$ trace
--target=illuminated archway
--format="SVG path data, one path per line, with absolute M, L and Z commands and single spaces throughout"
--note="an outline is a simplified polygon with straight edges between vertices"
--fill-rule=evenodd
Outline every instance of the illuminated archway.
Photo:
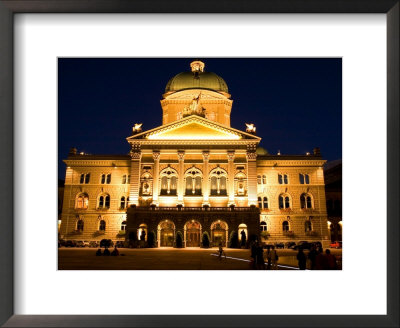
M 238 232 L 239 240 L 241 244 L 241 245 L 246 241 L 248 240 L 248 234 L 247 225 L 243 223 L 238 226 Z M 244 241 L 243 240 L 244 238 Z
M 142 240 L 146 241 L 147 240 L 148 232 L 147 225 L 145 224 L 141 224 L 138 229 L 137 232 L 137 238 L 138 240 Z
M 194 220 L 190 220 L 192 221 L 187 222 L 184 227 L 184 235 L 185 247 L 200 247 L 202 229 L 201 225 L 198 221 Z
M 175 226 L 173 222 L 169 220 L 164 220 L 159 223 L 157 231 L 158 231 L 158 241 L 159 247 L 172 247 L 174 246 L 175 234 Z
M 211 242 L 212 246 L 217 247 L 218 247 L 221 242 L 222 246 L 227 247 L 228 237 L 228 226 L 226 222 L 221 220 L 220 220 L 213 222 L 211 225 Z

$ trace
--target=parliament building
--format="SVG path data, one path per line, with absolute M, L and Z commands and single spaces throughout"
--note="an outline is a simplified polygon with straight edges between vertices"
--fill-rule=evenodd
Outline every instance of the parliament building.
M 243 130 L 232 128 L 230 122 L 233 101 L 223 78 L 214 73 L 206 71 L 204 62 L 192 61 L 189 70 L 178 74 L 169 80 L 161 100 L 162 114 L 162 125 L 149 130 L 142 129 L 142 123 L 133 124 L 132 135 L 126 138 L 131 150 L 128 155 L 92 155 L 81 153 L 72 148 L 67 159 L 63 206 L 61 216 L 60 234 L 62 238 L 74 240 L 100 240 L 105 238 L 115 240 L 142 239 L 146 240 L 150 232 L 154 236 L 158 247 L 175 246 L 177 234 L 181 236 L 184 247 L 200 247 L 203 233 L 207 231 L 212 247 L 221 244 L 228 246 L 230 236 L 236 231 L 238 238 L 257 239 L 268 244 L 291 241 L 321 241 L 325 248 L 329 243 L 323 164 L 325 163 L 317 147 L 312 153 L 298 155 L 270 154 L 260 146 L 261 138 L 257 136 L 255 124 L 246 123 Z

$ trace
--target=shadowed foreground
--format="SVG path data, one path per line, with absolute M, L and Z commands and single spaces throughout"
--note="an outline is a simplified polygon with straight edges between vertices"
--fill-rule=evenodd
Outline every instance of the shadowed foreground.
M 155 249 L 127 249 L 123 248 L 119 249 L 121 255 L 116 257 L 108 256 L 95 256 L 96 248 L 60 248 L 58 253 L 59 255 L 59 270 L 247 270 L 251 269 L 248 261 L 250 260 L 250 250 L 244 250 L 229 249 L 225 250 L 227 257 L 220 261 L 215 255 L 217 251 L 217 248 L 209 249 L 190 248 L 180 249 L 169 248 Z M 280 257 L 280 264 L 296 265 L 290 258 Z M 284 267 L 279 267 L 279 269 L 291 269 Z

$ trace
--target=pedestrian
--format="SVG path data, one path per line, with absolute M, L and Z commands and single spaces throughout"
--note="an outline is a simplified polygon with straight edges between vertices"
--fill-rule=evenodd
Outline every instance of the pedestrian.
M 110 256 L 110 252 L 107 247 L 106 247 L 103 253 L 103 256 Z
M 267 270 L 271 270 L 271 251 L 270 247 L 272 246 L 268 245 L 267 246 L 267 251 L 266 255 L 267 259 Z
M 326 263 L 326 269 L 329 270 L 336 270 L 337 268 L 337 264 L 336 257 L 332 254 L 331 253 L 329 249 L 326 249 L 325 253 Z
M 261 244 L 257 243 L 256 254 L 257 269 L 261 269 L 265 270 L 266 269 L 265 264 L 264 258 L 263 249 Z
M 315 269 L 318 270 L 325 270 L 327 267 L 326 263 L 326 259 L 322 251 L 322 248 L 318 248 L 317 255 L 316 254 Z
M 251 267 L 254 269 L 256 269 L 256 252 L 257 244 L 256 246 L 257 241 L 254 241 L 251 246 Z
M 316 262 L 317 250 L 315 245 L 312 245 L 312 247 L 308 255 L 308 257 L 311 263 L 311 270 L 315 270 L 316 268 Z
M 119 250 L 118 252 L 117 246 L 115 246 L 113 251 L 111 252 L 111 256 L 118 256 L 119 254 Z
M 96 252 L 96 256 L 101 256 L 102 255 L 102 251 L 100 247 Z
M 271 251 L 271 258 L 272 270 L 277 270 L 277 267 L 278 255 L 276 251 L 274 246 L 271 246 L 272 250 Z
M 299 247 L 299 250 L 297 255 L 298 265 L 300 270 L 305 270 L 306 268 L 306 256 L 303 251 L 302 247 Z
M 224 255 L 226 260 L 226 256 L 226 255 L 223 249 L 222 244 L 220 241 L 219 245 L 218 254 L 219 260 L 222 260 L 222 255 Z

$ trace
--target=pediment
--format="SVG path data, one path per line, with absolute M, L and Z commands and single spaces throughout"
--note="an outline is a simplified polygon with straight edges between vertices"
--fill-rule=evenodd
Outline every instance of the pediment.
M 260 138 L 255 136 L 220 124 L 205 118 L 196 115 L 192 115 L 178 121 L 147 131 L 145 131 L 139 134 L 129 137 L 128 140 L 133 139 L 164 140 L 233 140 L 248 139 L 259 140 Z

